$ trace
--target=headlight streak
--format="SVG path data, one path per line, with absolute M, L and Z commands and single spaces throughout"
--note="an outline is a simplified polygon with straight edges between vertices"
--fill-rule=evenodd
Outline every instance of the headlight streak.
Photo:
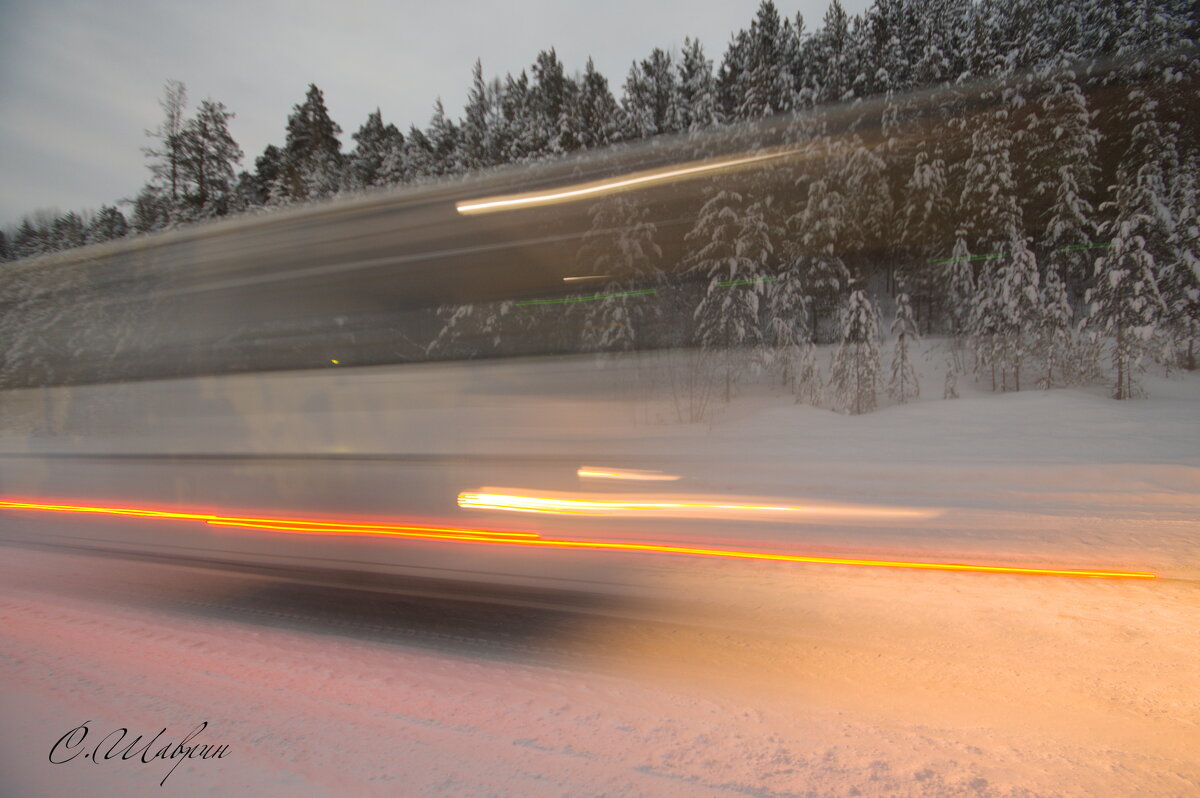
M 793 148 L 784 150 L 696 163 L 692 165 L 633 173 L 627 176 L 564 187 L 550 191 L 498 196 L 456 203 L 458 213 L 465 215 L 516 209 L 579 200 L 599 195 L 608 194 L 656 183 L 667 182 L 702 174 L 800 154 L 808 148 Z
M 674 481 L 681 478 L 677 475 L 666 474 L 656 471 L 650 471 L 630 469 L 600 468 L 585 466 L 581 466 L 577 471 L 577 476 L 584 478 L 599 478 L 642 481 Z
M 941 510 L 879 507 L 824 505 L 800 506 L 694 500 L 689 498 L 644 496 L 630 497 L 581 498 L 554 496 L 534 496 L 492 492 L 499 489 L 484 489 L 480 492 L 461 492 L 457 504 L 464 509 L 487 509 L 520 512 L 583 515 L 650 515 L 668 517 L 686 517 L 703 516 L 724 518 L 752 516 L 762 514 L 781 516 L 792 515 L 845 518 L 901 519 L 925 519 L 941 515 Z
M 0 501 L 0 509 L 104 515 L 138 518 L 202 522 L 212 526 L 250 529 L 291 534 L 320 535 L 388 536 L 400 538 L 511 546 L 526 546 L 553 549 L 646 553 L 731 559 L 788 562 L 805 564 L 840 565 L 981 573 L 1124 579 L 1154 579 L 1158 576 L 1151 572 L 1134 571 L 1020 567 L 957 563 L 822 557 L 774 552 L 664 545 L 633 542 L 578 539 L 574 540 L 543 538 L 536 533 L 398 524 L 377 524 L 299 519 L 279 519 L 168 511 L 150 508 L 125 508 L 82 505 L 62 505 L 37 502 Z

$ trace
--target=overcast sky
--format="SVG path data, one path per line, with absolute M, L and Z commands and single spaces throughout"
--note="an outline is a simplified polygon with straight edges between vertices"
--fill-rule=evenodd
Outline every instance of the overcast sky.
M 322 89 L 332 116 L 342 127 L 343 147 L 374 108 L 405 131 L 412 122 L 425 127 L 439 95 L 453 118 L 461 116 L 475 58 L 482 58 L 486 77 L 527 68 L 539 50 L 554 46 L 569 72 L 581 71 L 590 54 L 617 96 L 632 59 L 645 57 L 655 46 L 678 49 L 686 35 L 701 39 L 709 57 L 718 63 L 733 32 L 750 24 L 760 0 L 508 0 L 346 0 L 336 3 L 313 0 L 0 0 L 0 226 L 9 227 L 33 209 L 86 210 L 134 195 L 146 179 L 143 132 L 158 125 L 163 81 L 176 78 L 187 85 L 190 108 L 207 96 L 222 102 L 236 115 L 230 130 L 246 154 L 245 169 L 268 143 L 283 144 L 287 116 L 312 82 Z M 803 13 L 809 30 L 819 26 L 829 0 L 775 0 L 782 14 Z M 869 4 L 868 0 L 842 0 L 847 11 L 855 15 Z

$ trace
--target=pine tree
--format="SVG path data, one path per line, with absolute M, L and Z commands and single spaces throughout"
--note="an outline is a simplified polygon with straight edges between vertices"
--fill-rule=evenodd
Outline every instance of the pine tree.
M 657 47 L 646 60 L 632 64 L 624 85 L 624 96 L 622 102 L 626 127 L 626 136 L 631 139 L 646 138 L 675 131 L 679 115 L 676 107 L 677 91 L 674 72 L 670 55 Z
M 496 132 L 493 128 L 493 122 L 497 100 L 483 76 L 481 60 L 477 59 L 473 67 L 472 76 L 472 86 L 470 90 L 461 127 L 461 153 L 464 167 L 469 170 L 483 169 L 495 165 L 500 162 L 495 140 Z
M 574 151 L 580 146 L 577 134 L 571 127 L 571 113 L 577 88 L 572 80 L 567 77 L 555 49 L 539 52 L 532 69 L 533 82 L 528 92 L 529 132 L 529 153 L 535 156 L 558 155 Z
M 157 195 L 166 221 L 164 225 L 174 223 L 183 204 L 184 185 L 182 171 L 185 154 L 184 134 L 186 126 L 185 114 L 187 102 L 186 87 L 181 81 L 169 80 L 164 84 L 164 96 L 159 102 L 164 114 L 163 120 L 155 130 L 146 131 L 146 135 L 159 141 L 155 146 L 143 148 L 143 152 L 150 160 L 152 179 L 150 184 Z
M 850 20 L 839 0 L 832 0 L 824 16 L 822 29 L 808 40 L 804 58 L 810 65 L 815 82 L 817 103 L 835 103 L 852 99 L 854 95 L 853 82 L 854 75 L 852 63 Z
M 86 228 L 80 216 L 74 212 L 69 212 L 58 217 L 53 224 L 50 248 L 54 251 L 61 251 L 82 246 L 86 243 Z
M 133 229 L 139 233 L 148 233 L 163 229 L 169 224 L 169 213 L 167 204 L 161 194 L 152 185 L 146 185 L 132 202 L 132 213 L 130 221 Z
M 51 251 L 51 236 L 50 231 L 45 229 L 28 217 L 24 217 L 21 222 L 14 236 L 12 247 L 13 257 L 17 260 L 34 257 Z
M 122 238 L 129 234 L 129 226 L 125 217 L 120 210 L 114 207 L 105 205 L 99 211 L 92 220 L 88 230 L 87 237 L 88 243 L 101 243 Z
M 870 412 L 876 408 L 878 383 L 880 374 L 879 329 L 877 311 L 863 290 L 852 290 L 841 313 L 841 341 L 832 358 L 830 379 L 836 408 L 843 412 L 856 415 Z
M 315 199 L 330 196 L 339 184 L 343 161 L 338 136 L 342 130 L 329 116 L 321 90 L 314 84 L 310 84 L 304 103 L 295 106 L 287 124 L 287 136 L 279 181 L 280 195 L 289 200 Z
M 516 79 L 511 74 L 507 76 L 501 102 L 504 124 L 499 139 L 501 143 L 505 163 L 518 163 L 541 155 L 536 146 L 531 92 L 527 75 L 523 70 Z
M 402 171 L 407 180 L 417 180 L 434 176 L 437 172 L 437 162 L 434 145 L 424 131 L 414 125 L 410 129 L 403 146 Z M 391 172 L 395 167 L 394 163 L 389 162 L 387 171 Z
M 383 164 L 389 153 L 403 146 L 403 136 L 393 123 L 385 125 L 382 121 L 381 112 L 378 108 L 369 115 L 367 120 L 352 137 L 358 144 L 348 157 L 348 169 L 352 186 L 356 188 L 369 188 L 382 185 Z
M 429 145 L 430 163 L 430 173 L 436 176 L 459 174 L 463 169 L 460 152 L 460 132 L 457 126 L 446 117 L 440 97 L 435 103 L 434 111 L 426 136 Z
M 284 201 L 286 197 L 282 183 L 284 155 L 283 151 L 273 145 L 267 145 L 262 155 L 256 158 L 253 186 L 258 205 L 265 205 L 277 203 Z
M 621 139 L 621 112 L 609 88 L 607 79 L 595 69 L 593 60 L 589 57 L 581 80 L 574 110 L 574 126 L 579 132 L 580 145 L 586 149 L 606 146 Z
M 908 295 L 902 291 L 896 297 L 896 314 L 890 328 L 890 332 L 895 342 L 891 364 L 891 375 L 888 387 L 889 395 L 902 404 L 919 396 L 920 388 L 909 347 L 920 342 L 919 334 Z
M 196 116 L 186 124 L 183 135 L 183 156 L 179 173 L 185 188 L 183 199 L 189 218 L 210 218 L 227 214 L 234 202 L 235 168 L 244 155 L 228 131 L 228 122 L 234 115 L 221 103 L 205 99 L 199 106 Z

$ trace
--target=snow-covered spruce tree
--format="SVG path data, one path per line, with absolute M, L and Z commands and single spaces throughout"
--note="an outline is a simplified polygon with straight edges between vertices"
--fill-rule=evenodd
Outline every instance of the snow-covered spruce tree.
M 488 84 L 483 77 L 481 60 L 477 59 L 472 69 L 472 86 L 469 92 L 461 127 L 461 160 L 466 170 L 484 169 L 502 163 L 502 156 L 498 146 L 496 125 L 499 101 L 498 84 Z
M 1168 309 L 1160 290 L 1161 264 L 1169 258 L 1175 225 L 1163 179 L 1163 166 L 1169 147 L 1156 116 L 1156 103 L 1143 86 L 1136 86 L 1129 91 L 1126 116 L 1131 125 L 1130 144 L 1118 167 L 1114 201 L 1101 207 L 1115 210 L 1115 217 L 1104 225 L 1101 234 L 1111 240 L 1107 252 L 1096 261 L 1094 286 L 1088 295 L 1092 320 L 1111 340 L 1112 363 L 1117 375 L 1113 398 L 1127 400 L 1138 393 L 1136 375 L 1143 367 L 1143 358 L 1150 353 L 1152 339 L 1160 333 Z
M 394 158 L 391 162 L 385 161 L 385 170 L 390 170 L 399 165 L 406 180 L 415 181 L 430 178 L 436 174 L 436 161 L 434 147 L 426 132 L 412 124 L 403 145 L 402 154 L 398 164 Z
M 1197 183 L 1200 178 L 1200 155 L 1193 152 L 1189 158 L 1182 160 L 1172 182 L 1176 221 L 1174 248 L 1176 278 L 1180 284 L 1173 286 L 1167 298 L 1171 317 L 1178 320 L 1176 339 L 1184 342 L 1182 362 L 1184 368 L 1195 371 L 1197 367 L 1197 347 L 1200 343 L 1200 198 Z
M 918 379 L 913 365 L 911 347 L 921 342 L 907 293 L 902 291 L 896 295 L 896 314 L 890 328 L 894 343 L 891 365 L 891 374 L 888 386 L 888 394 L 902 404 L 919 396 L 920 388 Z
M 764 292 L 765 267 L 771 248 L 765 216 L 766 209 L 759 203 L 750 204 L 738 193 L 719 187 L 701 209 L 693 228 L 685 237 L 687 252 L 684 263 L 688 272 L 703 276 L 708 282 L 704 295 L 694 311 L 696 343 L 703 349 L 720 355 L 725 401 L 731 401 L 734 388 L 747 364 L 746 350 L 759 345 L 762 339 L 759 318 L 760 300 Z
M 607 280 L 587 283 L 602 286 L 599 292 L 603 299 L 581 303 L 578 309 L 584 314 L 583 343 L 585 349 L 596 351 L 633 350 L 639 343 L 639 330 L 645 329 L 645 321 L 659 310 L 654 297 L 640 292 L 662 285 L 662 274 L 657 265 L 662 252 L 655 242 L 655 225 L 645 220 L 649 213 L 633 194 L 624 191 L 596 203 L 590 210 L 592 221 L 591 228 L 584 238 L 576 261 L 582 275 L 605 275 Z
M 879 152 L 863 144 L 858 135 L 854 133 L 847 144 L 850 150 L 842 165 L 838 181 L 845 204 L 846 218 L 854 220 L 854 234 L 845 237 L 843 249 L 847 251 L 869 251 L 890 245 L 893 226 L 893 202 L 887 180 L 887 166 Z
M 1055 385 L 1054 375 L 1057 369 L 1062 384 L 1069 383 L 1079 370 L 1074 364 L 1075 356 L 1072 335 L 1072 306 L 1068 297 L 1066 287 L 1057 267 L 1053 263 L 1047 267 L 1041 294 L 1041 313 L 1037 347 L 1043 358 L 1043 369 L 1038 386 L 1047 390 Z
M 426 349 L 426 355 L 433 357 L 452 355 L 474 358 L 491 354 L 519 354 L 522 339 L 531 328 L 536 329 L 540 309 L 534 305 L 505 300 L 497 302 L 441 306 L 437 312 L 444 325 Z
M 794 95 L 790 61 L 798 46 L 795 32 L 789 19 L 781 18 L 772 0 L 762 0 L 748 31 L 735 38 L 725 59 L 725 91 L 731 102 L 731 118 L 745 120 L 765 118 L 791 110 Z
M 830 384 L 835 408 L 842 412 L 858 415 L 870 412 L 876 408 L 881 366 L 880 360 L 878 312 L 863 290 L 855 290 L 850 292 L 841 314 L 841 341 L 833 355 L 830 370 Z
M 523 70 L 517 77 L 507 74 L 501 98 L 501 114 L 502 122 L 498 132 L 498 141 L 503 149 L 503 163 L 517 163 L 526 161 L 539 155 L 534 148 L 533 116 L 528 76 Z
M 838 299 L 849 283 L 851 275 L 842 258 L 841 249 L 849 222 L 845 200 L 833 176 L 826 175 L 813 180 L 809 186 L 805 205 L 789 219 L 788 226 L 795 234 L 792 238 L 794 250 L 788 255 L 799 264 L 807 293 L 812 299 L 813 320 L 810 327 L 815 337 L 820 335 L 822 320 L 833 312 Z
M 1081 297 L 1091 273 L 1092 250 L 1096 247 L 1094 210 L 1090 201 L 1098 169 L 1096 163 L 1099 135 L 1093 124 L 1095 112 L 1091 111 L 1072 67 L 1065 63 L 1045 69 L 1043 79 L 1048 84 L 1040 104 L 1041 114 L 1032 116 L 1030 135 L 1030 160 L 1033 164 L 1034 194 L 1038 197 L 1051 199 L 1044 220 L 1041 248 L 1046 254 L 1046 271 L 1057 270 L 1076 300 Z
M 1110 337 L 1111 359 L 1116 378 L 1112 397 L 1119 400 L 1132 398 L 1140 392 L 1135 376 L 1143 369 L 1143 359 L 1148 352 L 1162 315 L 1162 299 L 1156 282 L 1154 256 L 1146 247 L 1146 240 L 1138 234 L 1138 219 L 1119 218 L 1105 228 L 1112 236 L 1110 248 L 1096 263 L 1095 284 L 1088 294 L 1092 323 Z
M 938 262 L 945 258 L 950 214 L 946 165 L 936 148 L 931 158 L 927 151 L 927 143 L 922 141 L 918 146 L 911 173 L 906 182 L 899 210 L 900 242 L 906 261 L 900 265 L 900 278 L 920 294 L 929 297 L 946 295 L 946 284 L 942 281 Z M 953 297 L 950 297 L 950 316 L 954 319 Z
M 780 376 L 783 386 L 799 393 L 806 393 L 810 387 L 800 383 L 805 364 L 813 348 L 809 319 L 808 296 L 804 293 L 799 264 L 789 261 L 776 271 L 765 286 L 764 339 L 767 354 L 766 361 Z M 812 379 L 812 373 L 803 376 Z
M 946 298 L 949 308 L 950 329 L 952 340 L 952 354 L 955 370 L 959 373 L 966 373 L 963 352 L 971 332 L 972 313 L 976 291 L 973 262 L 966 240 L 965 231 L 959 229 L 956 234 L 955 242 L 950 258 L 945 261 L 941 275 L 946 292 Z
M 712 71 L 712 61 L 706 57 L 699 40 L 687 38 L 685 40 L 676 83 L 677 95 L 674 106 L 677 116 L 674 127 L 678 130 L 693 132 L 711 127 L 718 122 L 718 110 L 715 78 Z
M 1039 289 L 1040 277 L 1035 256 L 1021 235 L 1014 235 L 1004 250 L 1000 276 L 1001 321 L 1002 390 L 1008 390 L 1007 376 L 1011 372 L 1013 379 L 1013 390 L 1020 391 L 1020 379 L 1022 367 L 1035 346 L 1031 336 L 1042 319 L 1042 305 Z
M 1200 159 L 1194 154 L 1184 160 L 1177 157 L 1175 150 L 1175 136 L 1169 136 L 1164 175 L 1170 211 L 1160 215 L 1169 219 L 1171 233 L 1165 253 L 1157 259 L 1157 278 L 1164 305 L 1164 315 L 1160 331 L 1162 363 L 1168 371 L 1178 364 L 1194 363 L 1196 339 L 1200 329 L 1200 265 L 1197 255 L 1196 184 L 1197 176 L 1193 170 L 1200 167 Z
M 996 391 L 1000 385 L 997 380 L 997 366 L 1004 367 L 1004 355 L 1001 340 L 1005 327 L 1004 306 L 999 276 L 993 263 L 985 262 L 978 279 L 971 305 L 969 324 L 971 346 L 974 354 L 975 377 L 978 381 L 985 371 L 990 371 L 991 390 Z

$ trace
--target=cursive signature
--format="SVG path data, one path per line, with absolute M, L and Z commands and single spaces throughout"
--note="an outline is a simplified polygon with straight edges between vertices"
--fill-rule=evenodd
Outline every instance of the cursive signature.
M 134 750 L 144 737 L 139 734 L 121 749 L 121 745 L 130 732 L 127 728 L 120 728 L 108 733 L 93 746 L 85 745 L 85 741 L 91 731 L 88 720 L 64 734 L 53 746 L 49 755 L 49 761 L 54 764 L 66 764 L 81 755 L 95 763 L 117 759 L 123 761 L 136 760 L 148 765 L 156 760 L 175 762 L 160 783 L 161 787 L 178 766 L 185 760 L 223 758 L 228 754 L 228 744 L 215 745 L 191 742 L 207 728 L 207 720 L 201 723 L 175 745 L 168 741 L 152 753 L 153 748 L 167 731 L 165 727 L 144 743 L 139 750 Z

